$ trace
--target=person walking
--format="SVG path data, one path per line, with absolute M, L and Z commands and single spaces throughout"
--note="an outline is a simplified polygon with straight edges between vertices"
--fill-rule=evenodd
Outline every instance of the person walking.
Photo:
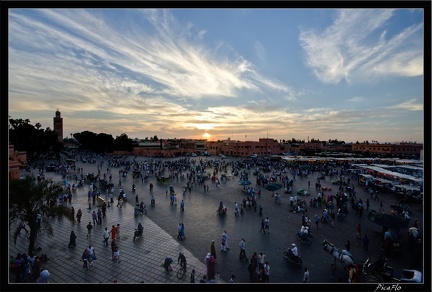
M 79 209 L 76 215 L 77 221 L 78 222 L 82 221 L 81 220 L 82 215 L 82 211 L 83 210 Z
M 369 239 L 366 233 L 363 238 L 363 250 L 367 252 L 368 250 L 369 243 Z
M 321 220 L 320 219 L 316 214 L 315 216 L 315 221 L 317 229 L 318 229 L 318 226 Z
M 208 279 L 209 277 L 210 267 L 209 265 L 210 261 L 211 253 L 208 253 L 205 258 L 204 261 L 206 265 L 206 273 Z
M 262 219 L 261 224 L 260 233 L 262 229 L 262 232 L 263 230 L 264 234 L 266 234 L 265 229 L 265 219 Z
M 195 283 L 195 269 L 192 269 L 192 271 L 190 275 L 190 283 Z
M 266 255 L 264 255 L 261 251 L 260 253 L 257 257 L 258 266 L 258 270 L 260 270 L 264 268 L 265 261 L 266 257 Z
M 184 238 L 185 240 L 185 230 L 184 223 L 181 223 L 181 232 L 180 233 L 182 241 Z
M 266 261 L 264 265 L 264 283 L 269 283 L 269 279 L 270 267 L 268 261 Z
M 256 272 L 255 271 L 256 267 L 255 266 L 255 261 L 252 256 L 247 267 L 247 269 L 249 273 L 249 279 L 250 283 L 253 283 L 254 281 L 254 276 Z
M 243 237 L 239 244 L 240 251 L 239 256 L 240 261 L 243 257 L 247 259 L 246 253 L 245 251 L 246 245 L 245 240 Z
M 118 245 L 115 245 L 113 255 L 113 259 L 111 259 L 117 262 L 120 262 L 120 250 Z
M 181 229 L 182 227 L 180 222 L 177 227 L 177 230 L 178 234 L 177 239 L 181 239 Z
M 120 240 L 120 224 L 118 223 L 116 227 L 116 239 Z
M 215 258 L 212 256 L 210 256 L 209 263 L 209 276 L 208 280 L 212 282 L 214 282 L 216 273 L 215 268 Z
M 267 216 L 264 222 L 264 230 L 265 228 L 270 235 L 269 226 L 269 219 Z
M 216 261 L 217 256 L 216 254 L 216 250 L 214 240 L 212 240 L 211 247 L 211 256 L 213 256 Z
M 100 208 L 98 208 L 97 215 L 97 224 L 100 225 L 102 224 L 102 212 Z
M 95 227 L 97 223 L 97 215 L 95 209 L 92 214 L 93 224 Z
M 93 228 L 93 226 L 90 221 L 87 226 L 88 234 L 87 233 L 87 238 L 90 238 L 91 236 L 91 232 Z
M 105 246 L 108 247 L 109 232 L 107 228 L 106 226 L 103 232 L 103 238 Z
M 77 238 L 74 232 L 75 231 L 71 231 L 70 236 L 70 240 L 68 246 L 69 247 L 73 247 L 71 246 L 75 247 L 76 245 L 76 238 Z
M 260 204 L 259 212 L 259 216 L 261 216 L 262 218 L 263 213 L 262 215 L 263 208 Z
M 362 239 L 361 232 L 361 224 L 358 224 L 356 228 L 356 231 L 357 239 L 361 240 Z
M 369 197 L 368 199 L 367 197 L 366 202 L 367 212 L 369 210 L 370 204 Z
M 111 244 L 112 255 L 112 259 L 114 259 L 114 256 L 115 248 L 117 245 L 116 240 L 114 239 L 112 239 Z
M 184 200 L 181 200 L 180 207 L 181 211 L 184 212 L 184 206 L 185 204 Z
M 20 235 L 20 233 L 23 228 L 26 232 L 26 234 L 28 234 L 28 230 L 26 229 L 26 225 L 24 220 L 22 217 L 21 220 L 19 224 L 19 228 L 18 232 Z
M 95 261 L 96 259 L 96 257 L 94 249 L 91 244 L 90 244 L 88 248 L 87 247 L 88 253 L 88 257 L 89 265 L 92 265 L 94 259 Z
M 223 251 L 229 250 L 228 239 L 227 231 L 225 229 L 223 234 L 224 235 L 222 235 L 225 241 L 225 250 Z
M 83 267 L 84 269 L 88 270 L 88 252 L 87 247 L 83 252 L 81 259 L 83 262 Z
M 113 241 L 116 239 L 117 233 L 117 229 L 115 225 L 112 225 L 112 227 L 110 231 L 111 237 Z
M 309 272 L 307 268 L 305 266 L 304 270 L 303 283 L 308 283 L 309 281 Z

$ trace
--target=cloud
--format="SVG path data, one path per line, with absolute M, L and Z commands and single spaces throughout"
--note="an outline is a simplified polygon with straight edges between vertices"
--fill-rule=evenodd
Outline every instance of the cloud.
M 153 26 L 141 29 L 133 28 L 122 31 L 96 14 L 85 10 L 54 10 L 42 9 L 37 11 L 39 18 L 33 18 L 16 11 L 11 14 L 10 22 L 13 59 L 16 64 L 34 72 L 34 78 L 43 74 L 47 80 L 53 78 L 59 81 L 64 80 L 63 90 L 67 92 L 81 90 L 83 96 L 88 96 L 89 89 L 94 88 L 94 84 L 99 84 L 101 92 L 114 92 L 116 97 L 152 94 L 162 95 L 169 99 L 218 99 L 226 97 L 237 98 L 240 91 L 245 90 L 252 92 L 273 91 L 289 92 L 290 88 L 278 81 L 262 76 L 253 70 L 254 65 L 243 57 L 234 55 L 217 56 L 212 49 L 193 39 L 202 39 L 205 32 L 204 28 L 193 32 L 194 26 L 190 24 L 181 27 L 167 10 L 139 10 L 140 16 Z M 35 59 L 24 56 L 23 47 L 27 45 L 35 51 Z M 26 85 L 15 81 L 19 77 L 12 71 L 11 86 L 17 89 Z M 70 82 L 68 74 L 69 68 L 73 68 L 80 81 Z M 46 90 L 58 91 L 51 86 L 47 86 Z M 41 22 L 40 18 L 45 18 L 49 22 Z M 196 37 L 188 38 L 189 34 Z M 26 62 L 21 61 L 26 58 Z
M 395 76 L 421 76 L 423 72 L 423 47 L 422 38 L 423 24 L 413 25 L 405 28 L 391 36 L 387 36 L 386 26 L 395 13 L 393 9 L 344 9 L 337 12 L 337 16 L 332 25 L 319 32 L 311 29 L 307 30 L 303 29 L 298 37 L 305 54 L 305 64 L 312 69 L 315 76 L 323 83 L 338 83 L 344 80 L 349 83 L 371 81 L 378 77 Z
M 353 102 L 361 102 L 365 101 L 365 98 L 363 97 L 354 97 L 349 99 L 346 101 Z
M 260 42 L 256 41 L 254 44 L 254 47 L 255 53 L 260 61 L 263 62 L 264 62 L 266 57 L 266 53 L 264 47 Z
M 414 98 L 407 101 L 393 106 L 389 106 L 388 109 L 399 109 L 411 111 L 423 111 L 424 109 L 423 104 L 415 103 L 416 101 L 416 99 Z

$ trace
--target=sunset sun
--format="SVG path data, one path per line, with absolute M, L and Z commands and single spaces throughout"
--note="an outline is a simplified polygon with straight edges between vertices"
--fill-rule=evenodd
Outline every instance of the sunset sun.
M 204 133 L 203 136 L 205 139 L 208 139 L 211 135 L 207 133 Z

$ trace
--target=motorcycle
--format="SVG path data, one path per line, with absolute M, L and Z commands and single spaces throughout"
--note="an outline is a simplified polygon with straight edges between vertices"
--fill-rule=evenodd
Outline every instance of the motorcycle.
M 225 207 L 221 207 L 217 209 L 217 214 L 221 215 L 225 215 L 227 212 L 227 208 Z
M 309 230 L 309 232 L 307 236 L 305 236 L 300 234 L 300 233 L 299 231 L 296 235 L 297 240 L 298 240 L 305 244 L 310 245 L 312 242 L 312 235 Z
M 151 200 L 151 206 L 155 206 L 155 200 L 153 197 Z
M 287 250 L 283 252 L 284 257 L 289 260 L 296 264 L 301 265 L 302 265 L 302 260 L 300 256 L 294 256 L 294 255 L 291 250 L 291 248 L 288 248 Z
M 133 240 L 134 241 L 137 237 L 141 237 L 143 234 L 143 230 L 135 229 Z

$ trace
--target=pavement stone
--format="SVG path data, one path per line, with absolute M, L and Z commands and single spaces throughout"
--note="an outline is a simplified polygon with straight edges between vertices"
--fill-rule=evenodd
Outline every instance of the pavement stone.
M 355 262 L 361 263 L 369 256 L 375 260 L 380 252 L 381 238 L 381 228 L 366 218 L 367 211 L 360 219 L 350 208 L 345 222 L 336 222 L 335 228 L 321 224 L 317 230 L 313 224 L 313 243 L 307 247 L 295 239 L 295 235 L 300 228 L 301 214 L 290 212 L 289 195 L 279 191 L 282 197 L 282 204 L 275 204 L 271 193 L 261 188 L 261 196 L 258 200 L 258 205 L 262 205 L 264 210 L 263 215 L 270 218 L 270 235 L 259 232 L 261 217 L 252 209 L 246 209 L 244 215 L 234 217 L 234 201 L 240 202 L 245 196 L 239 183 L 239 177 L 232 176 L 228 167 L 229 180 L 218 187 L 210 180 L 204 182 L 210 186 L 210 192 L 204 192 L 201 184 L 192 187 L 192 192 L 182 196 L 182 188 L 186 183 L 185 179 L 171 180 L 170 184 L 176 189 L 178 204 L 174 206 L 170 205 L 165 185 L 158 184 L 153 176 L 144 182 L 133 180 L 130 174 L 122 181 L 122 187 L 128 195 L 128 203 L 121 208 L 116 207 L 116 202 L 107 210 L 107 218 L 102 225 L 96 226 L 90 239 L 86 238 L 87 231 L 86 226 L 87 222 L 92 221 L 87 199 L 88 186 L 81 187 L 73 194 L 72 203 L 76 211 L 81 208 L 84 214 L 81 223 L 72 223 L 66 219 L 49 219 L 54 227 L 54 237 L 44 235 L 37 239 L 37 243 L 50 259 L 41 266 L 49 270 L 51 283 L 112 283 L 114 279 L 118 279 L 119 283 L 151 283 L 176 284 L 189 282 L 189 273 L 182 279 L 178 279 L 175 274 L 178 265 L 174 264 L 174 271 L 168 274 L 163 267 L 163 262 L 166 256 L 172 257 L 176 263 L 179 251 L 184 252 L 188 261 L 188 271 L 195 267 L 197 283 L 206 270 L 204 259 L 210 249 L 211 240 L 215 241 L 217 251 L 216 268 L 217 278 L 215 283 L 227 283 L 232 274 L 236 274 L 236 283 L 249 283 L 249 276 L 246 268 L 247 262 L 238 260 L 238 243 L 242 237 L 246 238 L 246 253 L 249 258 L 253 252 L 264 252 L 271 266 L 270 283 L 301 283 L 305 266 L 309 269 L 311 283 L 337 283 L 341 280 L 345 283 L 347 276 L 340 263 L 334 272 L 329 268 L 334 259 L 322 249 L 321 243 L 325 238 L 342 249 L 346 240 L 350 239 Z M 118 223 L 121 227 L 120 241 L 121 261 L 117 263 L 111 260 L 111 249 L 102 244 L 102 229 Z M 423 271 L 423 263 L 413 259 L 411 255 L 402 253 L 399 257 L 389 257 L 389 264 L 395 268 L 395 277 L 400 277 L 402 268 L 411 268 Z M 287 261 L 281 253 L 292 243 L 296 243 L 303 260 L 303 266 L 297 266 Z M 80 260 L 82 252 L 91 243 L 95 248 L 97 259 L 89 271 L 85 271 Z M 369 252 L 364 252 L 360 241 L 356 240 L 355 225 L 362 223 L 363 234 L 367 232 L 370 238 Z M 294 190 L 304 188 L 310 190 L 311 195 L 306 197 L 307 201 L 316 196 L 316 192 L 312 187 L 308 189 L 308 179 L 314 185 L 316 173 L 303 180 L 298 179 L 294 183 Z M 27 251 L 27 239 L 23 235 L 14 246 L 10 235 L 9 244 L 9 254 L 14 256 L 19 252 Z M 134 216 L 135 194 L 147 204 L 147 214 Z M 229 252 L 223 253 L 219 251 L 220 238 L 225 229 L 228 233 Z M 420 226 L 423 226 L 423 210 L 421 205 L 412 205 L 413 212 L 412 221 L 419 218 Z M 77 162 L 77 167 L 84 167 L 84 173 L 97 173 L 97 164 Z M 139 221 L 144 225 L 144 236 L 132 242 L 133 232 Z M 186 238 L 180 242 L 177 238 L 177 224 L 184 221 Z M 227 216 L 221 217 L 215 213 L 221 199 L 228 208 Z M 390 204 L 397 201 L 392 194 L 382 194 L 381 198 L 388 210 Z M 113 180 L 115 187 L 114 195 L 118 195 L 118 172 L 121 168 L 112 168 Z M 71 230 L 77 235 L 77 247 L 71 248 L 67 247 Z M 150 206 L 149 182 L 154 184 L 153 194 L 156 200 L 156 206 Z M 367 199 L 368 193 L 355 183 L 358 198 Z M 321 215 L 321 208 L 311 208 L 307 212 L 312 219 L 315 214 Z M 46 177 L 58 181 L 62 179 L 59 173 L 45 173 Z M 256 178 L 250 169 L 249 178 L 253 187 L 258 187 L 255 183 Z M 321 184 L 336 189 L 331 183 L 331 179 L 327 177 Z M 185 199 L 185 212 L 180 212 L 180 200 Z M 371 201 L 371 208 L 378 210 L 379 202 Z M 136 193 L 131 192 L 131 186 L 133 182 L 137 185 Z M 14 283 L 14 275 L 10 274 L 9 281 Z M 137 157 L 138 161 L 150 159 L 145 157 Z M 219 159 L 214 157 L 207 158 L 197 157 L 197 159 Z

